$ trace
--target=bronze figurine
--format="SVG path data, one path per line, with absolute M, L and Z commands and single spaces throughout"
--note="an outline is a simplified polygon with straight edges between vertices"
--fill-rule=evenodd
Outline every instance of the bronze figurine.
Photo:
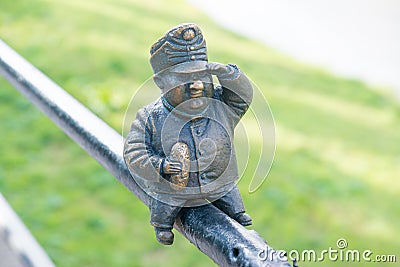
M 240 193 L 235 183 L 239 177 L 233 141 L 234 130 L 251 103 L 253 92 L 251 84 L 246 76 L 236 65 L 230 64 L 226 65 L 214 62 L 208 62 L 206 43 L 200 28 L 196 24 L 188 23 L 176 26 L 170 30 L 152 46 L 150 62 L 154 72 L 153 80 L 161 90 L 161 97 L 138 111 L 125 142 L 124 159 L 133 177 L 150 197 L 151 224 L 154 226 L 157 240 L 164 245 L 172 245 L 174 237 L 172 230 L 175 219 L 181 208 L 211 203 L 242 225 L 247 226 L 253 224 L 250 216 L 246 214 Z M 213 85 L 213 74 L 217 77 L 220 85 Z

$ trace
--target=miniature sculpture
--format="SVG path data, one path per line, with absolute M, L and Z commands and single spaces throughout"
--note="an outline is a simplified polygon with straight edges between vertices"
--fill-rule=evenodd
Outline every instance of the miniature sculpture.
M 174 237 L 172 230 L 176 216 L 182 207 L 198 206 L 211 203 L 242 225 L 247 226 L 253 224 L 250 216 L 246 214 L 240 193 L 235 183 L 239 177 L 233 141 L 234 129 L 248 108 L 252 99 L 253 89 L 245 74 L 235 65 L 231 64 L 226 65 L 208 61 L 206 42 L 200 29 L 197 25 L 189 23 L 179 25 L 170 30 L 152 46 L 150 62 L 154 72 L 153 81 L 161 91 L 161 97 L 138 111 L 125 142 L 124 159 L 133 177 L 150 197 L 149 207 L 151 215 L 151 223 L 155 230 L 157 240 L 164 245 L 172 245 Z M 220 85 L 213 85 L 213 75 L 217 77 Z

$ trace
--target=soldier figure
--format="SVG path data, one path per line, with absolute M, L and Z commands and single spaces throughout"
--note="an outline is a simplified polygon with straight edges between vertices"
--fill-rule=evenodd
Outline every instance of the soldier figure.
M 239 178 L 233 140 L 234 129 L 250 105 L 253 92 L 250 82 L 237 66 L 232 64 L 208 63 L 206 44 L 200 29 L 196 24 L 181 24 L 170 30 L 152 46 L 150 62 L 154 72 L 154 82 L 161 90 L 161 97 L 152 103 L 139 110 L 125 142 L 124 153 L 125 161 L 133 177 L 150 197 L 149 205 L 151 216 L 150 222 L 154 226 L 157 240 L 162 244 L 169 245 L 173 243 L 174 236 L 172 230 L 176 216 L 182 207 L 195 206 L 211 203 L 242 225 L 247 226 L 253 224 L 250 216 L 246 214 L 241 196 L 235 182 Z M 220 85 L 213 85 L 212 74 L 217 77 Z

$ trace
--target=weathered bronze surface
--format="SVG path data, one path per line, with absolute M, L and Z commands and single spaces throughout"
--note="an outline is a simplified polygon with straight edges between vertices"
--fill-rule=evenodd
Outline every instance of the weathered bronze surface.
M 190 158 L 188 146 L 185 143 L 179 142 L 172 147 L 169 159 L 172 162 L 177 162 L 181 164 L 181 172 L 173 174 L 171 174 L 171 185 L 174 189 L 178 190 L 182 190 L 187 185 L 189 177 L 190 167 Z
M 152 46 L 150 62 L 154 72 L 154 82 L 161 91 L 161 97 L 138 111 L 125 142 L 124 157 L 132 176 L 152 198 L 150 202 L 151 223 L 155 228 L 157 240 L 163 244 L 172 244 L 173 240 L 172 228 L 178 213 L 182 207 L 198 206 L 211 203 L 241 224 L 246 226 L 252 223 L 251 218 L 245 212 L 243 202 L 235 183 L 239 177 L 233 141 L 235 128 L 251 103 L 253 92 L 252 86 L 246 76 L 236 65 L 208 62 L 206 43 L 200 28 L 194 24 L 181 24 L 170 30 Z M 213 74 L 217 77 L 219 85 L 213 84 Z

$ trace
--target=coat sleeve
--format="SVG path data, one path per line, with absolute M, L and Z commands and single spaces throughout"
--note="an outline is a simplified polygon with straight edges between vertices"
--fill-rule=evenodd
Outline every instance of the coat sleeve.
M 152 148 L 152 141 L 154 125 L 152 117 L 144 108 L 138 111 L 136 118 L 132 124 L 130 131 L 125 141 L 124 148 L 124 159 L 132 175 L 136 178 L 153 181 L 159 181 L 161 175 L 162 169 L 163 157 L 155 152 Z
M 245 113 L 249 107 L 252 101 L 253 95 L 253 89 L 251 84 L 249 80 L 243 72 L 235 65 L 229 64 L 231 71 L 223 76 L 219 76 L 218 79 L 222 87 L 221 100 L 230 107 L 239 118 L 240 119 Z

